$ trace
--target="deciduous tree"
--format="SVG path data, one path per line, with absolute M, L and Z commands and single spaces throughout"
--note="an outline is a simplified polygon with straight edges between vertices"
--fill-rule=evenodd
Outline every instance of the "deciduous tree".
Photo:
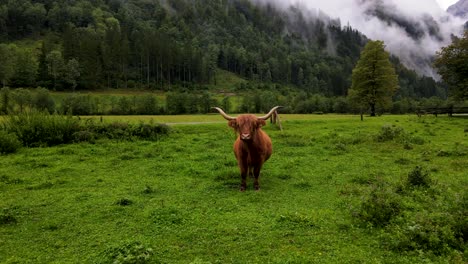
M 442 78 L 449 86 L 452 94 L 455 98 L 463 100 L 468 99 L 468 29 L 462 38 L 454 37 L 452 43 L 448 46 L 443 48 L 437 52 L 434 64 Z

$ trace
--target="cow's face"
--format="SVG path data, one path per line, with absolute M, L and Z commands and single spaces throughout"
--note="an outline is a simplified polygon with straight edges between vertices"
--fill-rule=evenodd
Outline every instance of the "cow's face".
M 258 119 L 256 116 L 252 115 L 241 115 L 236 118 L 237 119 L 231 120 L 229 122 L 229 126 L 233 127 L 239 135 L 241 140 L 245 141 L 249 141 L 254 137 L 252 136 L 256 133 L 257 129 L 265 125 L 265 121 L 261 119 Z

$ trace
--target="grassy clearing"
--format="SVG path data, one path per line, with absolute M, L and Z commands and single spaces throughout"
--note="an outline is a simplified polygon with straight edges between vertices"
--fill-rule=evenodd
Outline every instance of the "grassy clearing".
M 282 116 L 284 132 L 272 126 L 264 127 L 273 140 L 274 154 L 264 167 L 261 178 L 261 191 L 254 192 L 250 178 L 245 194 L 238 191 L 240 181 L 232 149 L 234 135 L 225 122 L 211 124 L 174 126 L 172 134 L 158 142 L 140 141 L 98 141 L 94 144 L 83 143 L 46 148 L 21 149 L 17 154 L 1 156 L 0 164 L 0 263 L 111 263 L 118 260 L 124 263 L 137 259 L 151 263 L 351 263 L 419 263 L 427 261 L 442 263 L 467 261 L 461 255 L 439 256 L 430 254 L 394 252 L 382 243 L 382 230 L 371 226 L 363 227 L 353 216 L 352 212 L 377 179 L 397 184 L 417 166 L 425 168 L 438 183 L 454 193 L 466 192 L 468 173 L 466 119 L 441 117 L 389 116 L 365 119 L 362 123 L 357 116 Z M 401 128 L 414 141 L 391 140 L 379 142 L 376 138 L 385 124 Z M 167 117 L 166 121 L 194 122 L 223 121 L 219 115 Z

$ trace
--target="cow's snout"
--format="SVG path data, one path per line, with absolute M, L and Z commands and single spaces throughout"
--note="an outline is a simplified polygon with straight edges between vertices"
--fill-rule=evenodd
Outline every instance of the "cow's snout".
M 243 140 L 250 140 L 251 138 L 251 134 L 249 133 L 243 133 L 240 135 L 242 141 Z

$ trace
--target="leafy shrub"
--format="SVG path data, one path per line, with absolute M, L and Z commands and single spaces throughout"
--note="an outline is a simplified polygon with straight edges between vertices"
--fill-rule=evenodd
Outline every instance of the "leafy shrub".
M 15 115 L 10 115 L 6 117 L 5 124 L 6 130 L 15 134 L 22 143 L 26 146 L 50 146 L 72 142 L 74 133 L 80 131 L 79 120 L 70 116 L 64 116 L 56 114 L 49 114 L 49 112 L 33 110 Z
M 133 201 L 127 198 L 122 198 L 118 200 L 117 200 L 116 204 L 122 206 L 128 206 L 133 204 Z
M 12 133 L 9 133 L 3 130 L 0 130 L 0 154 L 5 154 L 14 153 L 22 146 L 16 135 Z
M 404 129 L 400 127 L 397 127 L 393 125 L 387 125 L 389 124 L 382 126 L 380 132 L 377 134 L 376 139 L 379 142 L 391 141 L 395 139 L 400 138 L 404 133 Z
M 17 223 L 17 219 L 9 212 L 6 210 L 2 210 L 4 211 L 0 212 L 0 225 L 13 224 Z
M 431 252 L 437 255 L 447 254 L 452 248 L 461 248 L 459 242 L 455 236 L 453 228 L 455 222 L 452 216 L 443 212 L 431 212 L 426 210 L 412 214 L 407 214 L 405 218 L 402 217 L 396 220 L 394 224 L 389 227 L 384 239 L 385 243 L 389 244 L 392 249 L 398 251 L 420 251 Z
M 73 132 L 72 138 L 73 136 L 73 142 L 88 142 L 92 143 L 95 141 L 96 137 L 95 133 L 88 131 L 79 131 L 74 133 Z
M 425 170 L 424 170 L 419 166 L 417 166 L 409 173 L 407 179 L 406 183 L 408 187 L 428 187 L 432 184 L 432 180 L 429 175 L 429 173 Z
M 121 246 L 111 247 L 106 250 L 102 253 L 100 263 L 125 264 L 137 264 L 150 263 L 154 254 L 153 249 L 144 245 L 140 242 L 133 241 L 135 242 L 124 242 Z
M 41 111 L 46 111 L 50 113 L 54 112 L 55 106 L 55 102 L 47 89 L 40 87 L 38 87 L 35 92 L 32 99 L 32 104 L 33 106 Z
M 95 109 L 97 108 L 95 100 L 89 95 L 85 95 L 73 94 L 64 98 L 62 102 L 61 108 L 63 113 L 69 113 L 75 115 L 88 115 L 93 114 L 97 111 Z
M 109 124 L 103 123 L 95 123 L 91 121 L 86 124 L 85 130 L 98 137 L 102 137 L 110 139 L 131 140 L 135 138 L 142 139 L 153 140 L 157 140 L 161 138 L 161 136 L 165 135 L 169 133 L 169 128 L 167 125 L 150 123 L 150 124 L 141 123 L 136 125 L 122 122 L 114 122 Z
M 396 194 L 394 190 L 385 184 L 379 184 L 375 185 L 368 197 L 365 197 L 357 213 L 357 217 L 363 221 L 372 225 L 381 227 L 386 225 L 396 216 L 400 213 L 402 208 L 401 201 L 400 197 Z

